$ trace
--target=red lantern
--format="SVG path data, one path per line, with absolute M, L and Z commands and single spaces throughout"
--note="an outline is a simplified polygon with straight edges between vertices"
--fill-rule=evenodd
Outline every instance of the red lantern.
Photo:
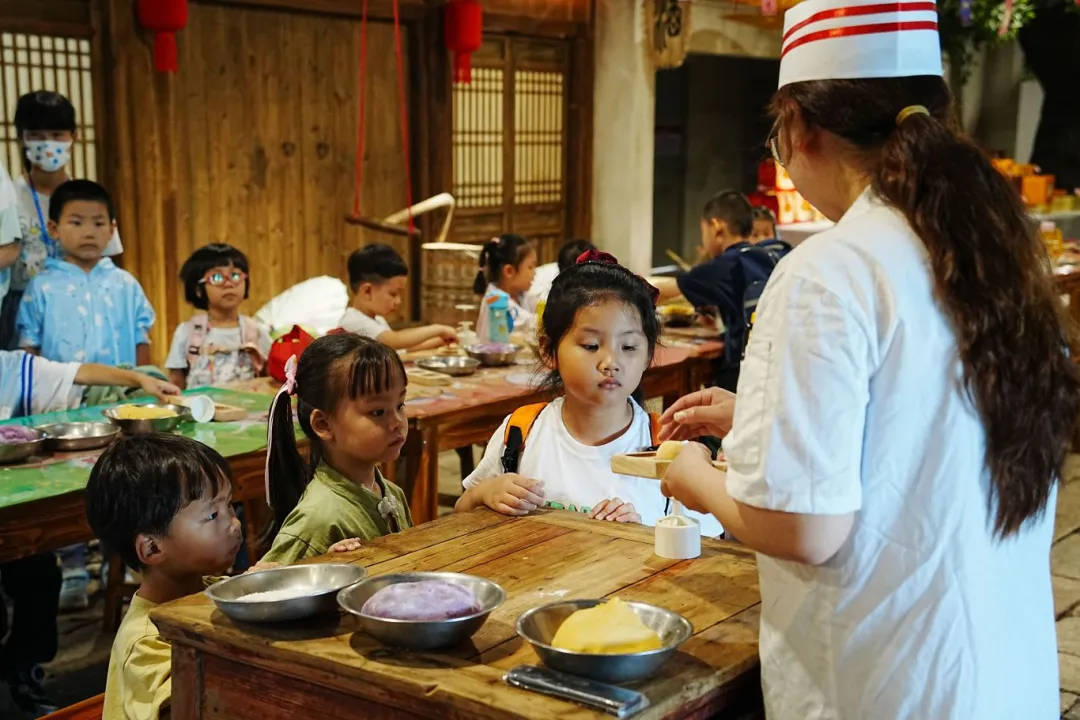
M 185 28 L 188 21 L 188 13 L 187 0 L 138 0 L 138 16 L 140 24 L 146 29 L 154 33 L 154 47 L 155 67 L 157 71 L 173 73 L 178 72 L 178 52 L 175 33 Z
M 478 0 L 451 0 L 445 7 L 444 20 L 444 30 L 446 47 L 454 54 L 454 82 L 471 83 L 471 54 L 479 49 L 482 43 L 482 9 Z

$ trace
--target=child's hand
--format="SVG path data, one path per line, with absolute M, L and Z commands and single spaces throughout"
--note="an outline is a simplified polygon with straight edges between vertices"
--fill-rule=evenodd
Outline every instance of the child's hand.
M 447 345 L 458 342 L 458 336 L 456 330 L 451 327 L 443 325 L 437 325 L 435 327 L 438 333 L 438 337 L 443 343 Z
M 642 523 L 641 517 L 632 504 L 625 503 L 617 497 L 609 500 L 602 501 L 592 508 L 589 514 L 589 518 L 626 523 Z
M 517 516 L 524 515 L 544 505 L 544 495 L 542 482 L 523 477 L 515 473 L 511 473 L 498 476 L 484 482 L 481 494 L 484 505 L 500 514 Z
M 328 553 L 338 553 L 351 552 L 361 548 L 361 541 L 357 538 L 350 538 L 338 542 L 334 544 L 328 549 Z
M 260 562 L 250 567 L 244 574 L 248 574 L 276 568 L 280 567 L 280 563 L 268 561 L 266 562 Z
M 140 378 L 140 385 L 142 390 L 164 403 L 169 404 L 175 400 L 175 396 L 179 395 L 182 391 L 177 386 L 171 383 L 163 381 L 148 375 L 142 375 Z

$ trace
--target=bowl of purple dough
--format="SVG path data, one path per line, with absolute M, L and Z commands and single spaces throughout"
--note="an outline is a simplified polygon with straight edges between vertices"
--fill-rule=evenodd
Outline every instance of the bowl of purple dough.
M 0 464 L 11 464 L 25 461 L 39 452 L 45 441 L 45 434 L 34 429 L 18 425 L 0 425 Z
M 386 645 L 415 650 L 430 650 L 454 646 L 475 634 L 493 611 L 505 601 L 506 593 L 498 584 L 481 577 L 451 572 L 416 572 L 385 575 L 369 578 L 338 593 L 338 603 L 342 609 L 356 616 L 365 631 Z

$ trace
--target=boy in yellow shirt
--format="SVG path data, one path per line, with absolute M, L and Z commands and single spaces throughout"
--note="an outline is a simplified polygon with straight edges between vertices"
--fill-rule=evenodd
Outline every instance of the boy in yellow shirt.
M 171 645 L 162 637 L 148 615 L 155 606 L 204 590 L 204 576 L 222 575 L 230 568 L 242 541 L 240 524 L 232 509 L 232 474 L 223 456 L 201 443 L 173 435 L 162 434 L 130 437 L 115 443 L 100 457 L 91 474 L 86 492 L 87 519 L 96 536 L 120 554 L 126 565 L 143 574 L 143 582 L 131 602 L 114 641 L 108 671 L 104 709 L 104 720 L 153 720 L 168 716 L 171 692 Z

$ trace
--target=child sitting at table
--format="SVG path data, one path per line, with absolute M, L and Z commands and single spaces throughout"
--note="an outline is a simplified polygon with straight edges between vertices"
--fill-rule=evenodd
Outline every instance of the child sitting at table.
M 227 244 L 210 244 L 196 250 L 185 262 L 180 271 L 186 299 L 198 312 L 176 328 L 166 365 L 172 381 L 181 387 L 198 388 L 254 379 L 262 373 L 271 347 L 271 336 L 258 322 L 240 312 L 240 305 L 249 297 L 250 281 L 248 260 L 241 251 Z
M 465 492 L 454 509 L 463 512 L 483 505 L 505 515 L 523 515 L 543 506 L 587 513 L 592 519 L 653 525 L 668 512 L 658 481 L 613 473 L 610 466 L 612 455 L 638 452 L 654 443 L 653 423 L 648 413 L 632 397 L 652 359 L 660 331 L 655 311 L 655 289 L 604 253 L 590 250 L 572 267 L 555 277 L 541 321 L 540 354 L 548 372 L 546 385 L 554 391 L 565 390 L 565 395 L 545 405 L 525 406 L 508 417 L 492 437 L 476 470 L 463 481 Z M 712 516 L 689 513 L 701 522 L 703 535 L 718 536 L 723 530 Z
M 431 325 L 394 331 L 384 317 L 396 311 L 400 305 L 402 293 L 406 290 L 408 267 L 396 250 L 385 244 L 370 244 L 352 253 L 348 262 L 349 281 L 354 296 L 339 323 L 341 329 L 375 339 L 397 350 L 426 350 L 457 342 L 457 334 L 453 328 L 443 325 Z
M 273 510 L 273 521 L 265 539 L 273 542 L 264 560 L 289 564 L 328 552 L 336 543 L 352 539 L 370 539 L 409 528 L 412 522 L 406 498 L 401 489 L 384 479 L 377 466 L 396 461 L 405 442 L 408 426 L 405 411 L 407 376 L 397 352 L 379 342 L 353 333 L 324 336 L 314 341 L 296 362 L 295 357 L 286 364 L 286 381 L 271 407 L 267 457 L 267 497 Z M 297 396 L 297 420 L 310 444 L 310 465 L 301 455 L 296 444 L 290 395 Z
M 117 267 L 103 254 L 115 228 L 115 215 L 110 197 L 103 187 L 89 180 L 73 180 L 60 185 L 53 194 L 49 207 L 48 233 L 60 243 L 64 259 L 48 258 L 44 269 L 29 282 L 17 317 L 21 348 L 59 362 L 93 362 L 110 365 L 149 365 L 149 331 L 155 321 L 155 314 L 142 288 L 131 274 Z
M 148 613 L 157 606 L 206 589 L 206 576 L 221 576 L 231 567 L 242 542 L 241 526 L 231 506 L 232 476 L 226 460 L 213 449 L 196 441 L 169 434 L 150 434 L 122 439 L 103 452 L 91 472 L 85 495 L 87 521 L 97 537 L 124 560 L 125 565 L 142 574 L 142 583 L 132 600 L 113 642 L 106 683 L 103 717 L 130 720 L 154 720 L 168 715 L 171 692 L 171 646 L 160 636 Z
M 476 332 L 481 342 L 491 342 L 490 330 L 489 305 L 501 295 L 508 295 L 509 313 L 514 331 L 529 333 L 535 330 L 536 299 L 529 294 L 537 267 L 537 253 L 525 239 L 517 235 L 506 234 L 491 240 L 483 246 L 479 260 L 480 269 L 474 283 L 474 293 L 483 296 L 476 325 Z
M 40 664 L 51 661 L 57 649 L 57 616 L 61 586 L 61 571 L 52 553 L 31 556 L 0 564 L 0 638 L 7 637 L 0 648 L 0 678 L 8 685 L 15 704 L 36 716 L 55 710 L 42 689 Z M 139 387 L 164 402 L 179 389 L 147 375 L 102 365 L 57 363 L 19 351 L 0 351 L 0 421 L 79 407 L 84 386 L 94 385 Z M 5 594 L 12 604 L 15 621 L 8 634 L 8 613 L 3 600 Z

